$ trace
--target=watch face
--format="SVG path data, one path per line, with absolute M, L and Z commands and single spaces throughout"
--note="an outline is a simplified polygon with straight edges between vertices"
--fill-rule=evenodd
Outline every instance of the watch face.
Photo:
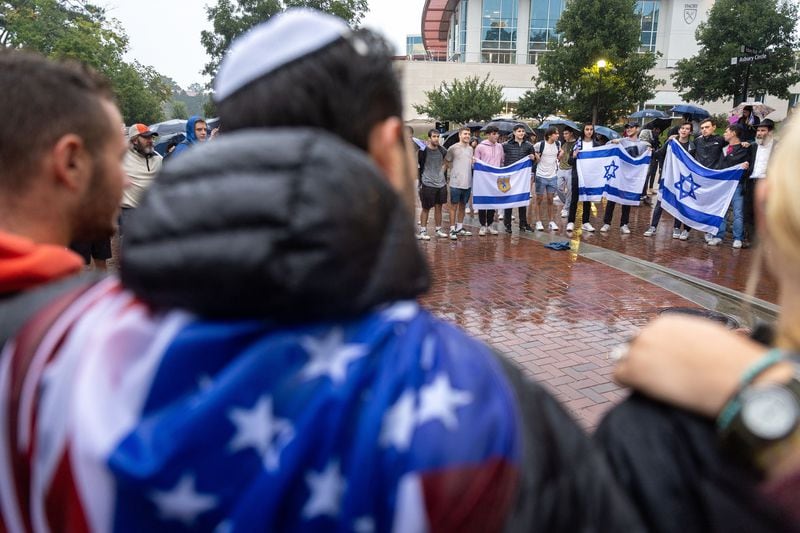
M 800 408 L 791 392 L 781 387 L 773 386 L 749 389 L 747 396 L 742 398 L 742 421 L 744 425 L 754 436 L 766 440 L 774 440 L 783 438 L 791 433 L 797 424 L 800 413 Z

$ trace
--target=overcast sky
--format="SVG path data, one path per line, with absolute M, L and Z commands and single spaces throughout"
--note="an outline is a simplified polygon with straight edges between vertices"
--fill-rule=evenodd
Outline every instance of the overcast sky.
M 185 89 L 194 82 L 207 82 L 200 73 L 208 59 L 200 42 L 200 32 L 211 27 L 206 18 L 205 5 L 214 4 L 214 0 L 98 0 L 97 4 L 107 6 L 109 16 L 119 20 L 129 38 L 129 60 L 135 59 L 144 64 L 152 66 L 161 73 L 172 78 Z M 378 30 L 394 43 L 398 54 L 405 54 L 405 35 L 420 33 L 421 16 L 424 0 L 369 0 L 370 10 L 364 18 L 362 25 Z

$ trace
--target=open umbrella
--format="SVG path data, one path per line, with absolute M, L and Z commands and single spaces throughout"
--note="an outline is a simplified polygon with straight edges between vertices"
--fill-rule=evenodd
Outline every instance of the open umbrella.
M 163 136 L 176 133 L 185 133 L 187 120 L 173 119 L 155 124 L 149 126 L 149 129 L 154 132 L 163 137 Z
M 502 134 L 510 134 L 515 126 L 522 125 L 525 129 L 526 133 L 531 133 L 532 129 L 526 124 L 522 122 L 511 121 L 507 120 L 495 120 L 488 123 L 480 129 L 484 132 L 488 126 L 493 126 L 497 127 Z
M 603 136 L 609 139 L 609 140 L 614 139 L 621 138 L 621 135 L 617 132 L 610 128 L 605 126 L 595 126 L 595 133 Z
M 670 118 L 670 116 L 663 112 L 659 110 L 655 109 L 644 109 L 629 115 L 629 118 L 641 119 L 644 118 Z
M 473 132 L 481 130 L 484 126 L 486 124 L 479 122 L 470 122 L 463 125 L 468 128 Z
M 672 123 L 671 119 L 658 118 L 650 121 L 646 123 L 643 127 L 643 129 L 649 129 L 651 130 L 657 127 L 662 131 L 668 130 Z
M 738 116 L 742 116 L 744 107 L 751 106 L 755 115 L 762 119 L 767 115 L 774 111 L 775 109 L 762 103 L 758 102 L 743 102 L 729 112 Z
M 561 126 L 560 130 L 563 130 L 564 127 L 568 127 L 576 131 L 580 132 L 582 128 L 578 124 L 573 121 L 566 119 L 558 118 L 544 121 L 539 125 L 537 129 L 541 129 L 545 130 L 551 126 Z
M 701 107 L 690 104 L 681 104 L 673 107 L 670 111 L 674 113 L 687 114 L 692 115 L 692 120 L 699 120 L 710 117 L 710 113 Z

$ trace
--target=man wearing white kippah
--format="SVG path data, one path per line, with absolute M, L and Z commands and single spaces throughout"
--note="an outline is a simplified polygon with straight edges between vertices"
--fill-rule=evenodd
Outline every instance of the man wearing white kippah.
M 59 490 L 42 490 L 30 498 L 35 529 L 166 531 L 641 531 L 639 519 L 611 476 L 604 458 L 546 390 L 524 377 L 513 364 L 455 326 L 436 319 L 415 301 L 430 284 L 427 266 L 414 237 L 412 217 L 415 170 L 403 125 L 400 89 L 387 42 L 366 30 L 352 30 L 339 19 L 312 11 L 292 10 L 258 26 L 234 42 L 215 79 L 215 99 L 227 135 L 194 148 L 170 164 L 148 190 L 127 230 L 119 283 L 108 280 L 71 304 L 59 299 L 58 341 L 42 348 L 49 366 L 40 379 L 25 380 L 27 391 L 41 391 L 33 426 L 47 448 L 7 456 L 19 457 L 0 500 L 12 501 L 5 489 L 29 475 L 35 488 L 55 478 Z

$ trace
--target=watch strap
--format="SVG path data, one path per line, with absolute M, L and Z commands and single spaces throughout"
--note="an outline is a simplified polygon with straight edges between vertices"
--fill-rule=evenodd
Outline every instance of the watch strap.
M 763 356 L 747 367 L 740 379 L 737 389 L 725 405 L 718 416 L 716 421 L 718 430 L 723 431 L 727 429 L 735 417 L 741 409 L 741 404 L 740 395 L 743 389 L 751 384 L 758 376 L 771 367 L 785 359 L 783 352 L 779 349 L 773 348 Z

